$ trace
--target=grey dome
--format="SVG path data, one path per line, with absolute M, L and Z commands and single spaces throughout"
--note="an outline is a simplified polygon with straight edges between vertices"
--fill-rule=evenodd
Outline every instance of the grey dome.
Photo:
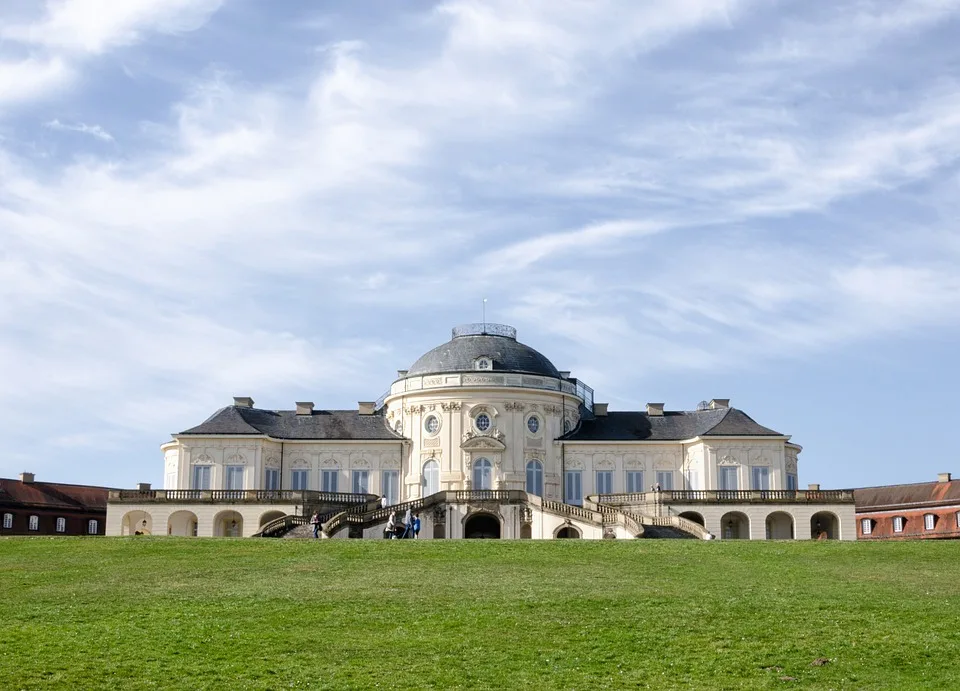
M 453 329 L 454 336 L 450 341 L 429 351 L 417 360 L 408 370 L 407 377 L 448 372 L 475 371 L 475 360 L 486 355 L 493 361 L 492 371 L 524 373 L 559 378 L 560 374 L 556 367 L 543 355 L 532 348 L 517 341 L 514 328 L 487 323 L 481 330 L 480 325 L 468 325 Z

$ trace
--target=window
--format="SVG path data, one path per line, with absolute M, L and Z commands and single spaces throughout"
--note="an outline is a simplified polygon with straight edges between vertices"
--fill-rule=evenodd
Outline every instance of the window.
M 66 519 L 62 517 L 58 517 L 56 520 L 56 525 L 55 530 L 59 533 L 64 533 L 66 530 Z
M 5 513 L 3 517 L 3 529 L 11 529 L 13 526 L 13 514 L 9 513 Z
M 861 530 L 862 534 L 867 535 L 871 534 L 872 532 L 873 521 L 868 518 L 863 518 L 861 521 Z
M 608 470 L 596 472 L 596 490 L 597 494 L 613 494 L 613 472 Z
M 474 462 L 473 471 L 473 489 L 480 490 L 488 490 L 492 489 L 492 465 L 488 458 L 479 458 Z
M 395 470 L 385 470 L 382 472 L 381 493 L 386 497 L 388 505 L 397 504 L 399 497 L 399 471 Z
M 492 361 L 487 357 L 480 357 L 475 360 L 475 368 L 478 370 L 488 370 L 492 369 Z
M 796 474 L 790 473 L 786 475 L 786 489 L 789 491 L 796 491 L 798 488 L 798 478 Z
M 564 497 L 565 503 L 577 505 L 582 505 L 582 471 L 578 470 L 569 470 L 565 472 L 564 485 Z
M 225 476 L 226 484 L 225 489 L 230 490 L 244 490 L 244 466 L 226 466 L 225 471 Z
M 265 472 L 265 490 L 279 490 L 279 486 L 280 474 L 279 469 L 273 468 L 267 468 Z
M 896 516 L 893 520 L 893 528 L 895 533 L 900 533 L 904 531 L 905 523 L 904 517 Z
M 29 522 L 28 524 L 29 530 L 33 531 L 37 531 L 39 528 L 39 517 L 36 515 L 31 515 L 29 518 Z
M 935 526 L 936 518 L 934 514 L 924 514 L 924 524 L 925 530 L 933 530 Z
M 352 470 L 352 492 L 355 494 L 367 494 L 369 489 L 369 471 L 365 470 Z
M 960 528 L 960 513 L 959 511 L 956 515 L 956 523 L 959 530 Z
M 626 491 L 629 493 L 637 493 L 644 492 L 643 471 L 637 470 L 628 470 L 626 473 Z
M 430 460 L 424 464 L 422 472 L 422 484 L 423 496 L 428 496 L 434 494 L 439 491 L 439 464 L 434 460 Z
M 491 421 L 489 416 L 485 413 L 481 413 L 475 417 L 475 425 L 478 431 L 485 432 L 489 430 L 491 425 Z
M 87 530 L 88 534 L 94 535 L 98 534 L 98 522 L 95 518 L 88 521 Z
M 169 472 L 165 474 L 164 489 L 168 490 L 172 490 L 177 489 L 177 472 Z
M 538 433 L 540 426 L 540 422 L 538 417 L 534 416 L 530 416 L 527 420 L 527 426 L 529 433 L 535 435 Z
M 720 467 L 718 475 L 719 481 L 719 489 L 733 491 L 738 490 L 738 472 L 739 468 L 734 466 L 730 466 L 726 467 Z
M 687 490 L 700 490 L 699 475 L 696 470 L 689 469 L 684 472 L 684 476 Z
M 195 490 L 209 490 L 211 482 L 211 467 L 198 465 L 193 467 L 192 486 L 191 488 Z
M 757 490 L 769 490 L 769 468 L 764 466 L 754 466 L 752 469 L 752 489 Z
M 674 489 L 673 484 L 673 479 L 674 475 L 673 471 L 657 471 L 656 476 L 656 482 L 660 487 L 661 490 L 666 491 L 671 491 Z
M 396 432 L 396 433 L 401 434 L 402 432 L 402 421 L 398 419 L 395 423 L 394 428 Z
M 526 464 L 526 489 L 527 493 L 539 496 L 543 496 L 543 466 L 539 461 L 531 460 Z
M 437 433 L 439 429 L 440 425 L 440 421 L 438 417 L 434 415 L 431 415 L 426 418 L 424 427 L 427 433 L 432 435 Z
M 294 469 L 291 474 L 291 488 L 295 490 L 307 490 L 309 486 L 309 469 Z
M 334 493 L 338 492 L 338 481 L 339 471 L 336 469 L 323 469 L 321 475 L 321 491 L 325 492 Z

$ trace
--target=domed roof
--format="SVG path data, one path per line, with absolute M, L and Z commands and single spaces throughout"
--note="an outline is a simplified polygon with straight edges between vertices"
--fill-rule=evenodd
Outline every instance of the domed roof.
M 407 376 L 415 376 L 440 373 L 478 370 L 477 360 L 487 356 L 492 362 L 491 371 L 524 373 L 559 378 L 560 374 L 556 367 L 542 354 L 516 340 L 516 330 L 512 327 L 495 324 L 471 324 L 454 328 L 452 340 L 431 350 L 418 359 L 408 370 Z

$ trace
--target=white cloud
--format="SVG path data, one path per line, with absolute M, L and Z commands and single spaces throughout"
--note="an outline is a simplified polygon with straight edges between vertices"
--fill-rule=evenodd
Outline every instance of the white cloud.
M 98 125 L 89 125 L 85 123 L 76 123 L 72 124 L 62 123 L 57 118 L 44 124 L 47 128 L 59 131 L 74 132 L 88 135 L 105 142 L 113 142 L 114 138 L 111 134 Z

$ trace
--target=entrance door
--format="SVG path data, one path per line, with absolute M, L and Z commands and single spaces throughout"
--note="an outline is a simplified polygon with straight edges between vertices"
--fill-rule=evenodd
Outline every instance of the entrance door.
M 464 537 L 470 539 L 500 539 L 500 522 L 495 516 L 488 514 L 477 514 L 467 519 L 464 528 Z

